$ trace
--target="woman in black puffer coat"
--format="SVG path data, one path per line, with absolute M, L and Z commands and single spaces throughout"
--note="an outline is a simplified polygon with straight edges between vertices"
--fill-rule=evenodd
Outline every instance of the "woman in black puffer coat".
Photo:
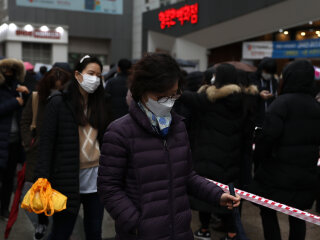
M 196 118 L 194 126 L 194 141 L 192 145 L 193 162 L 195 171 L 200 175 L 226 184 L 233 182 L 239 182 L 240 178 L 241 160 L 244 146 L 244 142 L 243 130 L 246 117 L 244 113 L 243 98 L 242 88 L 237 83 L 237 71 L 232 65 L 226 64 L 222 64 L 217 68 L 214 85 L 205 85 L 199 89 L 198 93 L 188 92 L 184 92 L 179 100 L 192 110 L 196 112 Z M 200 230 L 195 233 L 195 238 L 200 239 L 210 239 L 209 224 L 211 212 L 216 210 L 209 205 L 195 198 L 191 197 L 191 204 L 192 208 L 198 210 L 200 219 L 202 225 Z M 227 237 L 222 239 L 235 239 L 235 230 L 231 216 L 231 212 L 227 212 L 223 209 L 222 217 L 229 233 Z
M 320 133 L 320 107 L 312 95 L 314 84 L 314 67 L 307 61 L 295 61 L 286 67 L 283 72 L 283 85 L 282 94 L 275 100 L 267 111 L 261 137 L 258 143 L 265 150 L 264 158 L 260 160 L 261 164 L 256 173 L 251 189 L 256 194 L 303 210 L 311 208 L 316 196 L 316 190 L 319 186 L 317 181 L 317 160 L 319 155 Z M 265 238 L 267 240 L 280 240 L 281 238 L 277 216 L 275 211 L 261 207 L 261 214 Z M 289 217 L 290 231 L 289 240 L 301 240 L 305 239 L 306 229 L 305 222 L 293 217 Z

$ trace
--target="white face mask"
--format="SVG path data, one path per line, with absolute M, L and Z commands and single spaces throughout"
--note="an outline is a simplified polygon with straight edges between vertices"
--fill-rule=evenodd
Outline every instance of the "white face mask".
M 271 80 L 272 76 L 272 74 L 266 73 L 263 72 L 261 75 L 264 80 Z
M 79 81 L 80 86 L 88 93 L 93 93 L 99 87 L 100 83 L 100 79 L 99 77 L 86 74 L 82 74 L 80 73 L 83 77 L 83 81 L 80 83 Z
M 170 113 L 172 109 L 175 102 L 175 100 L 170 98 L 166 101 L 162 103 L 149 98 L 147 102 L 146 103 L 147 108 L 152 112 L 158 117 L 166 117 L 170 116 Z

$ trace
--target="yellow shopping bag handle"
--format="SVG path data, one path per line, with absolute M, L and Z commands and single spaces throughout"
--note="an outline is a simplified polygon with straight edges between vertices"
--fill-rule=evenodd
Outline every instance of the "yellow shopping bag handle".
M 47 216 L 51 216 L 54 214 L 54 210 L 53 203 L 51 198 L 52 192 L 51 184 L 48 180 L 43 178 L 39 178 L 33 185 L 30 190 L 30 207 L 34 213 L 38 214 L 43 213 Z M 43 208 L 40 210 L 36 210 L 33 205 L 33 202 L 35 195 L 36 192 L 39 192 L 39 196 L 42 203 Z

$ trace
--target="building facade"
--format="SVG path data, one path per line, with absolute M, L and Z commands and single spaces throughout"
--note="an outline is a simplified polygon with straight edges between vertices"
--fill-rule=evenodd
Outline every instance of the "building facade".
M 273 41 L 286 39 L 284 35 L 294 28 L 300 28 L 307 24 L 311 24 L 307 32 L 312 32 L 312 38 L 320 38 L 315 34 L 320 29 L 320 25 L 316 24 L 320 18 L 319 8 L 320 4 L 319 0 L 246 0 L 242 1 L 224 0 L 188 0 L 149 11 L 143 12 L 142 29 L 142 52 L 165 52 L 169 53 L 176 58 L 196 62 L 199 70 L 205 70 L 209 64 L 225 61 L 236 60 L 244 60 L 242 52 L 243 41 L 267 40 Z M 292 38 L 287 40 L 302 40 L 299 36 L 296 38 Z M 305 31 L 301 36 L 305 36 L 309 35 Z M 277 40 L 279 31 L 281 35 Z M 253 59 L 245 59 L 250 61 Z
M 37 1 L 17 0 L 3 0 L 1 8 L 0 15 L 2 23 L 0 30 L 1 48 L 0 46 L 1 55 L 8 57 L 13 57 L 34 63 L 39 62 L 51 64 L 58 61 L 68 62 L 72 63 L 84 54 L 93 54 L 99 57 L 102 62 L 105 65 L 117 62 L 121 57 L 131 58 L 132 52 L 132 12 L 133 0 L 106 0 L 102 1 L 88 0 L 48 1 L 41 0 Z

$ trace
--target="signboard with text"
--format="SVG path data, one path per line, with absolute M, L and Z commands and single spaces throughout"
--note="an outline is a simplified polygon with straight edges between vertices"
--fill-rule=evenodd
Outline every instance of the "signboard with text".
M 273 41 L 251 42 L 243 42 L 243 59 L 261 59 L 265 57 L 280 58 L 278 59 L 285 58 L 316 58 L 320 57 L 320 38 L 318 39 L 313 39 L 298 41 L 279 41 L 271 42 Z
M 161 29 L 169 28 L 177 24 L 178 22 L 182 26 L 187 22 L 191 22 L 189 23 L 194 24 L 198 23 L 198 3 L 197 3 L 190 5 L 186 5 L 178 9 L 171 8 L 164 11 L 162 11 L 158 14 L 158 18 L 160 22 L 160 25 Z
M 44 8 L 73 11 L 80 11 L 96 13 L 112 14 L 116 14 L 120 15 L 123 14 L 123 0 L 16 0 L 16 5 L 25 7 Z
M 54 39 L 59 39 L 61 38 L 61 34 L 59 32 L 53 31 L 44 31 L 38 30 L 30 31 L 20 30 L 16 30 L 16 35 L 19 36 L 28 36 L 36 38 Z

